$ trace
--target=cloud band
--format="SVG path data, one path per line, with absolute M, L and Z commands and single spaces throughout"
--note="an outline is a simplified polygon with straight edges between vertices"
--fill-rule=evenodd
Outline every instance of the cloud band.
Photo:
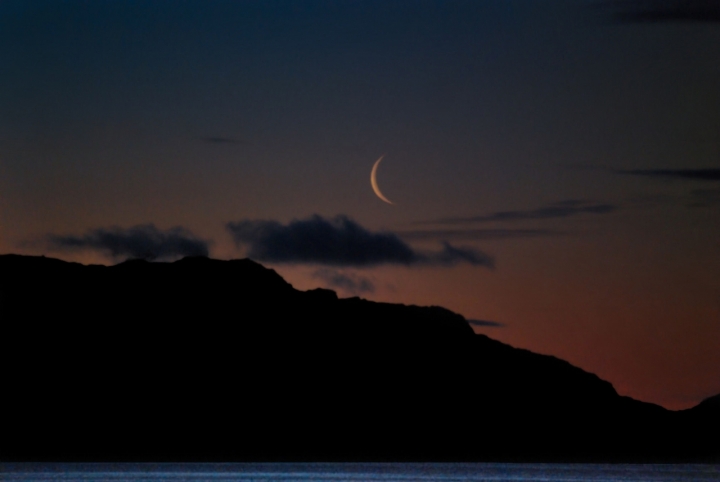
M 92 230 L 81 236 L 66 236 L 51 234 L 46 237 L 47 243 L 51 249 L 64 250 L 89 250 L 101 252 L 116 258 L 140 258 L 149 260 L 166 259 L 174 259 L 189 256 L 209 256 L 209 243 L 197 237 L 187 229 L 180 227 L 175 227 L 164 231 L 157 228 L 152 224 L 146 224 L 124 229 L 119 227 L 101 228 Z
M 494 267 L 494 259 L 487 254 L 473 248 L 457 247 L 445 242 L 442 250 L 428 253 L 417 251 L 400 239 L 396 234 L 389 232 L 371 232 L 346 216 L 340 215 L 328 220 L 315 214 L 310 218 L 292 221 L 286 225 L 272 220 L 243 220 L 226 224 L 227 228 L 237 245 L 247 247 L 247 256 L 260 261 L 283 263 L 302 263 L 335 266 L 369 267 L 386 264 L 447 266 L 463 263 L 477 266 Z

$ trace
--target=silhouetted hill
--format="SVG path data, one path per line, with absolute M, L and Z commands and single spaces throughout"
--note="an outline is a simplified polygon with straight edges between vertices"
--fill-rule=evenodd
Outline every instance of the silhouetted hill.
M 706 399 L 696 406 L 690 409 L 686 410 L 686 412 L 697 416 L 712 416 L 716 417 L 720 420 L 720 394 L 711 397 Z
M 191 257 L 172 263 L 129 261 L 112 267 L 80 265 L 47 258 L 0 255 L 0 326 L 2 398 L 1 460 L 150 460 L 154 461 L 331 460 L 688 461 L 720 460 L 720 443 L 706 434 L 720 432 L 716 397 L 682 413 L 619 396 L 609 383 L 564 361 L 512 347 L 473 332 L 463 317 L 442 308 L 376 303 L 356 298 L 340 299 L 330 290 L 297 291 L 276 273 L 250 260 L 222 261 Z

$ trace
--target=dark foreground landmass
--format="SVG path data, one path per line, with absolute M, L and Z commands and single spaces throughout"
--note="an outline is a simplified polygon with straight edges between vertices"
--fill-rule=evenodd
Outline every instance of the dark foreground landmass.
M 47 258 L 0 255 L 0 461 L 358 461 L 413 460 L 650 462 L 720 461 L 720 398 L 714 397 L 687 411 L 675 412 L 617 395 L 611 384 L 564 361 L 512 347 L 473 332 L 463 317 L 442 308 L 376 303 L 357 298 L 339 299 L 329 290 L 297 291 L 271 270 L 249 260 L 223 261 L 190 257 L 174 263 L 126 262 L 112 267 L 80 265 Z

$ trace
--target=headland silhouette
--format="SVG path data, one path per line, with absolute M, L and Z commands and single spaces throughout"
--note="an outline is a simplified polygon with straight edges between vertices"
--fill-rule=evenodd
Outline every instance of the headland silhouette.
M 465 318 L 446 309 L 373 302 L 357 298 L 340 299 L 330 290 L 297 291 L 274 271 L 248 259 L 227 261 L 197 257 L 166 263 L 132 260 L 113 266 L 86 266 L 43 257 L 1 255 L 0 260 L 0 323 L 2 350 L 2 429 L 0 433 L 0 461 L 458 461 L 697 462 L 720 461 L 720 399 L 717 395 L 692 409 L 676 412 L 618 395 L 610 383 L 555 357 L 536 354 L 474 333 Z

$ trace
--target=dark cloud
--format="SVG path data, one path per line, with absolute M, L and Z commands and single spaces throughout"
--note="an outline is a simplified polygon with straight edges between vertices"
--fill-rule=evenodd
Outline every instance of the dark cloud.
M 102 252 L 116 258 L 139 258 L 151 260 L 160 259 L 175 259 L 187 256 L 209 256 L 209 243 L 197 237 L 185 228 L 175 227 L 165 231 L 160 230 L 151 224 L 135 226 L 125 229 L 117 227 L 94 229 L 81 236 L 74 236 L 48 235 L 46 239 L 50 249 L 69 250 L 90 250 Z
M 720 0 L 621 0 L 601 3 L 613 20 L 621 22 L 637 22 L 641 23 L 662 22 L 720 22 Z
M 427 230 L 412 230 L 397 232 L 399 237 L 409 240 L 452 239 L 479 240 L 529 238 L 548 236 L 557 236 L 565 234 L 561 231 L 542 229 L 436 229 L 438 230 L 429 229 Z
M 703 181 L 720 181 L 720 169 L 709 168 L 705 169 L 656 169 L 634 170 L 619 170 L 614 172 L 620 174 L 649 177 L 654 178 L 681 179 Z
M 304 220 L 294 220 L 286 225 L 270 220 L 245 220 L 227 224 L 227 228 L 238 246 L 247 246 L 248 256 L 259 261 L 283 263 L 305 263 L 338 266 L 352 266 L 361 267 L 385 264 L 414 265 L 438 265 L 447 266 L 459 263 L 466 263 L 477 266 L 494 267 L 494 261 L 492 257 L 476 249 L 455 247 L 445 242 L 441 251 L 427 253 L 416 251 L 392 232 L 372 232 L 345 216 L 338 216 L 330 220 L 317 215 Z
M 223 137 L 205 137 L 201 139 L 202 141 L 210 144 L 242 144 L 242 142 L 235 139 Z
M 508 222 L 543 219 L 562 218 L 588 213 L 593 214 L 604 214 L 612 212 L 619 208 L 615 205 L 603 203 L 595 203 L 579 200 L 565 200 L 547 206 L 531 210 L 505 211 L 501 211 L 479 216 L 455 218 L 446 218 L 433 221 L 427 221 L 419 223 L 421 224 L 458 224 L 473 223 L 496 222 Z
M 501 323 L 497 322 L 484 320 L 466 319 L 466 321 L 470 324 L 474 326 L 483 327 L 504 327 L 505 325 Z
M 345 273 L 326 268 L 315 271 L 312 276 L 326 282 L 329 286 L 355 294 L 366 293 L 370 293 L 374 292 L 375 288 L 374 284 L 368 278 L 351 273 Z
M 332 265 L 366 266 L 389 263 L 410 264 L 417 262 L 417 255 L 411 248 L 392 233 L 372 233 L 345 216 L 341 216 L 328 220 L 316 215 L 306 220 L 295 220 L 286 225 L 270 220 L 245 220 L 233 223 L 228 223 L 227 227 L 237 245 L 245 245 L 249 247 L 248 256 L 261 261 L 313 263 Z

